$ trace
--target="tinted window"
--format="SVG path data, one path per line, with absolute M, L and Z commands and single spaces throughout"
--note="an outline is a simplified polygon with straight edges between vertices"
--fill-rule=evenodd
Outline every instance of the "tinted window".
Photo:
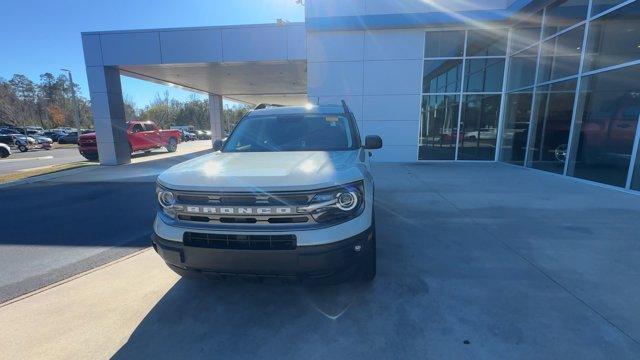
M 440 93 L 459 92 L 461 85 L 462 59 L 451 59 L 449 60 L 424 60 L 423 81 L 423 92 L 428 93 Z
M 507 33 L 505 29 L 492 29 L 490 30 L 473 30 L 468 33 L 467 46 L 467 51 L 466 56 L 504 56 L 506 51 L 506 47 Z
M 640 2 L 636 2 L 632 3 L 595 20 L 590 24 L 585 63 L 585 71 L 601 68 L 639 59 L 640 57 Z
M 419 150 L 419 160 L 453 160 L 455 157 L 455 140 L 457 136 L 457 127 L 459 107 L 459 95 L 423 95 L 421 118 L 421 130 Z
M 508 89 L 517 89 L 527 87 L 533 85 L 535 77 L 538 50 L 538 46 L 535 46 L 510 57 L 510 66 L 508 78 Z
M 533 94 L 532 89 L 518 92 L 507 94 L 506 99 L 506 107 L 504 121 L 504 127 L 500 159 L 503 161 L 521 165 L 525 164 L 524 163 L 525 152 L 528 135 L 528 130 L 531 113 L 531 107 Z
M 563 173 L 566 159 L 566 154 L 576 89 L 576 79 L 539 87 L 536 91 L 536 114 L 532 128 L 533 138 L 530 159 L 530 166 L 539 169 L 556 173 Z
M 458 155 L 458 159 L 465 160 L 494 160 L 500 106 L 501 95 L 495 94 L 493 95 L 465 95 L 463 99 L 461 119 L 461 136 L 458 137 L 459 144 Z
M 132 132 L 135 133 L 139 132 L 144 131 L 144 130 L 141 124 L 134 124 L 132 128 Z
M 625 1 L 626 0 L 593 0 L 592 5 L 592 16 L 593 16 L 604 11 L 617 5 Z
M 519 51 L 534 44 L 540 40 L 542 10 L 534 15 L 515 25 L 511 34 L 511 53 Z
M 474 59 L 466 60 L 465 71 L 465 92 L 501 92 L 504 73 L 504 59 L 490 58 L 485 58 L 481 59 Z
M 539 82 L 544 82 L 561 78 L 577 74 L 579 69 L 582 43 L 583 39 L 584 25 L 570 31 L 548 40 L 542 44 L 540 57 L 539 78 Z
M 588 7 L 588 0 L 568 0 L 564 1 L 560 1 L 548 7 L 545 16 L 544 33 L 543 37 L 548 37 L 579 22 L 584 20 L 586 18 Z
M 342 115 L 300 114 L 298 115 L 277 115 L 249 116 L 240 122 L 225 144 L 223 152 L 260 152 L 283 151 L 332 151 L 356 149 L 359 145 L 349 120 Z
M 579 114 L 581 120 L 579 141 L 575 164 L 574 176 L 617 186 L 625 186 L 640 110 L 640 66 L 634 66 L 619 70 L 604 72 L 584 78 L 581 87 L 580 98 L 583 110 Z
M 438 31 L 434 32 L 427 32 L 425 36 L 425 58 L 436 57 L 461 57 L 463 53 L 465 35 L 465 31 Z

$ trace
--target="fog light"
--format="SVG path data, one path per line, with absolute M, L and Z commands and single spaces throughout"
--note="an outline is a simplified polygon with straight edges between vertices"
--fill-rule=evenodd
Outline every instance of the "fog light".
M 344 192 L 346 193 L 342 193 L 338 194 L 337 199 L 337 206 L 340 210 L 347 211 L 351 210 L 355 208 L 357 204 L 357 195 L 353 192 Z
M 170 207 L 174 205 L 175 203 L 175 197 L 173 193 L 169 191 L 161 191 L 158 193 L 158 197 L 160 204 L 164 207 Z

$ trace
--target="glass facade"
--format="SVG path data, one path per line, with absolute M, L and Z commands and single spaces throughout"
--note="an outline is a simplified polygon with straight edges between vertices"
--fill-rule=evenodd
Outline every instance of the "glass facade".
M 418 159 L 423 160 L 495 160 L 497 138 L 507 45 L 508 29 L 484 29 L 475 31 L 439 31 L 427 32 L 425 36 L 425 55 L 423 71 L 423 91 Z
M 425 36 L 423 95 L 418 160 L 496 160 L 632 190 L 640 190 L 640 129 L 638 125 L 640 112 L 640 1 L 598 0 L 567 0 L 554 2 L 514 24 L 510 29 L 488 29 L 428 31 Z

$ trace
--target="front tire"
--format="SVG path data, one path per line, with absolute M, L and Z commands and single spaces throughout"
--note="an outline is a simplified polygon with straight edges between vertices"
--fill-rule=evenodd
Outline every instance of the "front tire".
M 28 147 L 25 145 L 19 145 L 18 148 L 19 151 L 22 152 L 26 152 L 28 151 Z
M 4 148 L 0 148 L 0 158 L 7 158 L 10 154 L 8 150 Z
M 177 140 L 173 137 L 168 140 L 166 147 L 166 148 L 169 153 L 172 153 L 176 151 L 177 149 Z

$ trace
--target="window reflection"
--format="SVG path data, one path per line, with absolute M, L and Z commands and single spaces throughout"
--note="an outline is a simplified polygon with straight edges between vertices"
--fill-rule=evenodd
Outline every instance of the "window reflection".
M 565 164 L 576 88 L 576 80 L 571 80 L 538 87 L 536 91 L 536 114 L 532 128 L 533 138 L 529 166 L 539 169 L 556 173 L 563 173 Z
M 494 160 L 500 107 L 501 95 L 497 94 L 488 94 L 486 95 L 465 95 L 463 101 L 461 118 L 458 155 L 458 159 L 465 160 Z
M 508 78 L 508 89 L 517 89 L 531 86 L 534 84 L 538 51 L 538 46 L 535 46 L 510 57 L 510 66 Z
M 419 160 L 454 160 L 455 156 L 455 145 L 457 136 L 457 127 L 460 95 L 425 95 L 422 102 L 421 125 L 421 131 L 419 145 Z
M 640 58 L 640 2 L 637 1 L 594 20 L 590 24 L 585 63 L 585 71 L 593 70 L 626 62 L 636 60 Z
M 500 160 L 506 162 L 523 165 L 528 134 L 528 129 L 530 120 L 532 99 L 533 95 L 532 88 L 526 90 L 507 94 L 506 99 L 506 104 L 502 142 Z
M 577 74 L 579 70 L 582 42 L 583 40 L 584 25 L 544 42 L 541 51 L 540 57 L 539 82 L 544 82 L 561 78 Z
M 502 88 L 504 69 L 504 59 L 495 58 L 468 59 L 465 66 L 465 92 L 501 92 Z
M 564 1 L 560 1 L 548 7 L 545 16 L 545 21 L 543 33 L 543 38 L 550 36 L 571 26 L 585 20 L 588 9 L 588 0 L 568 0 Z
M 506 29 L 493 29 L 489 30 L 484 30 L 470 31 L 468 35 L 467 44 L 467 51 L 466 56 L 504 56 L 506 51 L 506 46 L 507 34 Z
M 625 186 L 640 110 L 640 66 L 634 66 L 619 70 L 604 72 L 584 78 L 581 87 L 580 97 L 582 106 L 580 132 L 578 147 L 574 168 L 573 176 L 618 186 Z
M 511 53 L 514 53 L 539 42 L 541 29 L 542 11 L 539 12 L 516 24 L 511 33 Z
M 461 85 L 462 59 L 449 59 L 447 60 L 425 60 L 423 74 L 423 93 L 442 93 L 459 92 Z
M 621 3 L 627 0 L 593 0 L 592 5 L 592 16 L 594 16 Z
M 463 56 L 465 33 L 464 29 L 459 31 L 445 31 L 427 32 L 425 36 L 425 58 L 440 57 L 459 57 Z

